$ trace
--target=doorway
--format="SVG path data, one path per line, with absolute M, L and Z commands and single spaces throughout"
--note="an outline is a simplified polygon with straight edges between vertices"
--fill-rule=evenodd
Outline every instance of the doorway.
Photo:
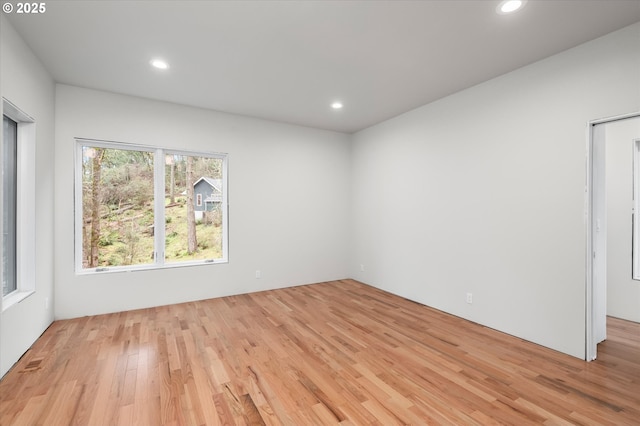
M 634 193 L 640 189 L 638 184 L 634 185 L 634 156 L 637 156 L 635 140 L 640 139 L 640 112 L 623 116 L 589 122 L 589 135 L 587 163 L 587 267 L 586 298 L 586 360 L 591 361 L 597 358 L 597 344 L 606 339 L 606 318 L 608 313 L 624 319 L 640 322 L 640 281 L 633 280 L 632 255 L 632 245 L 638 241 L 632 238 L 633 233 L 632 220 L 637 216 L 634 212 Z M 608 294 L 612 295 L 611 300 L 607 301 Z

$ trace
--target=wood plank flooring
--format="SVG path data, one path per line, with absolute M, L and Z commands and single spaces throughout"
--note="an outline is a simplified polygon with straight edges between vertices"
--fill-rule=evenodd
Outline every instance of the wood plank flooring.
M 640 425 L 640 325 L 610 318 L 608 340 L 599 347 L 599 360 L 588 363 L 446 314 L 351 280 L 345 280 L 134 311 L 55 322 L 0 382 L 0 425 L 213 425 L 222 424 L 255 425 L 306 425 L 329 424 L 360 425 L 430 424 L 453 425 L 531 424 Z

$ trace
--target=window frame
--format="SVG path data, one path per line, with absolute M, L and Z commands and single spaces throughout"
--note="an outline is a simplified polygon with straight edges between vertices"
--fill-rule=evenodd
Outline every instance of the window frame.
M 2 102 L 2 114 L 17 123 L 17 147 L 16 175 L 17 179 L 16 220 L 16 243 L 15 247 L 16 267 L 16 290 L 2 296 L 2 312 L 35 293 L 36 245 L 36 218 L 35 213 L 36 205 L 35 201 L 36 177 L 36 122 L 31 116 L 3 97 Z M 0 273 L 4 274 L 3 269 Z
M 100 273 L 125 272 L 183 267 L 228 263 L 228 154 L 216 152 L 184 150 L 124 142 L 119 142 L 85 138 L 75 138 L 75 148 L 74 171 L 75 175 L 74 190 L 74 228 L 75 232 L 74 241 L 74 252 L 75 270 L 77 275 Z M 154 202 L 154 257 L 152 262 L 140 265 L 130 265 L 88 268 L 83 268 L 83 215 L 82 170 L 83 146 L 98 147 L 125 150 L 151 152 L 154 156 Z M 222 257 L 215 259 L 200 259 L 165 263 L 165 159 L 166 155 L 174 155 L 204 157 L 220 159 L 222 163 L 222 184 L 223 188 L 222 205 Z

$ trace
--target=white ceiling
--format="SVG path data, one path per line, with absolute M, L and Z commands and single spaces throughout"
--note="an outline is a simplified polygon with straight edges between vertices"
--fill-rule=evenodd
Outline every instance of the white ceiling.
M 505 17 L 495 13 L 498 0 L 351 1 L 46 1 L 46 12 L 39 15 L 4 14 L 58 82 L 313 127 L 350 133 L 603 35 L 640 20 L 640 0 L 529 0 L 521 11 Z M 149 61 L 159 55 L 171 63 L 167 72 L 150 69 Z M 330 110 L 331 101 L 341 99 L 345 107 L 339 111 Z

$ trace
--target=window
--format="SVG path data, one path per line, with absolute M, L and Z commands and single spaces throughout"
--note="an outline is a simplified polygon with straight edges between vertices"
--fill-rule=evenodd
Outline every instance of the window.
M 35 292 L 35 260 L 36 206 L 35 202 L 36 176 L 35 157 L 36 145 L 34 120 L 8 100 L 3 98 L 3 133 L 1 154 L 2 198 L 1 196 L 2 218 L 0 225 L 2 240 L 1 244 L 2 254 L 1 272 L 2 288 L 2 308 L 4 311 Z
M 79 139 L 77 143 L 76 190 L 76 240 L 76 262 L 78 272 L 140 269 L 222 262 L 227 260 L 227 221 L 226 154 L 197 153 L 118 143 Z M 207 182 L 220 182 L 215 189 Z M 212 209 L 204 210 L 209 199 Z
M 16 236 L 17 230 L 17 123 L 5 115 L 3 115 L 2 171 L 2 289 L 2 296 L 5 296 L 17 290 L 17 240 Z

